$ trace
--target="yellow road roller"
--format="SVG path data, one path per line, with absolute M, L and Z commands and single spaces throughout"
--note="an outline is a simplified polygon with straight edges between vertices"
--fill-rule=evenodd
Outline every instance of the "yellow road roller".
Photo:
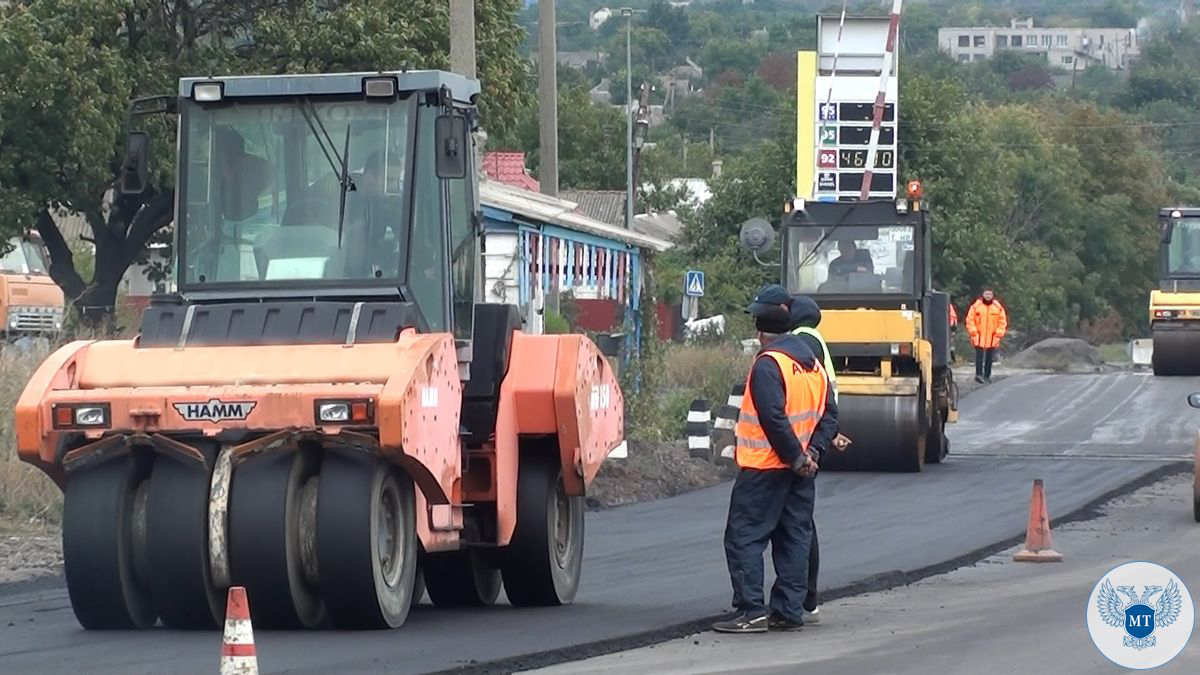
M 1150 291 L 1149 317 L 1153 341 L 1152 367 L 1155 375 L 1200 375 L 1200 208 L 1163 208 L 1159 215 L 1161 231 L 1159 288 Z
M 854 442 L 847 451 L 827 454 L 822 470 L 921 472 L 926 463 L 940 463 L 949 451 L 944 425 L 957 421 L 957 392 L 950 365 L 949 295 L 933 290 L 931 270 L 931 226 L 927 207 L 918 197 L 842 202 L 790 200 L 781 222 L 781 283 L 792 292 L 811 296 L 823 311 L 819 329 L 828 345 L 837 377 L 840 431 Z M 775 234 L 764 219 L 753 219 L 742 226 L 742 244 L 757 255 L 772 246 Z

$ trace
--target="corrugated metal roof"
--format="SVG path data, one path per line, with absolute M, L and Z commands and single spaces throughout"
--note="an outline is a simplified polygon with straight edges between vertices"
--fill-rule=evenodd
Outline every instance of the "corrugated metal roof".
M 70 246 L 81 242 L 81 237 L 85 236 L 90 238 L 92 234 L 91 229 L 86 219 L 83 215 L 61 210 L 51 215 L 55 222 L 66 243 Z
M 674 212 L 661 212 L 648 214 L 639 214 L 635 216 L 633 228 L 640 233 L 670 241 L 675 241 L 682 232 L 684 225 Z
M 600 190 L 560 190 L 560 198 L 577 203 L 577 211 L 587 216 L 616 227 L 624 227 L 624 220 L 626 195 L 624 191 Z
M 490 180 L 480 180 L 480 201 L 483 205 L 521 215 L 534 220 L 593 235 L 618 241 L 641 248 L 661 252 L 673 247 L 672 243 L 666 240 L 613 226 L 577 212 L 577 203 L 518 188 Z

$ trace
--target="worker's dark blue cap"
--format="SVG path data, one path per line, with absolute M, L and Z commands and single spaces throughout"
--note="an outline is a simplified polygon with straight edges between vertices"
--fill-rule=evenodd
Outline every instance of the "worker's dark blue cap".
M 792 295 L 779 284 L 772 284 L 762 287 L 752 301 L 746 308 L 747 312 L 755 316 L 776 316 L 779 312 L 784 311 L 787 317 L 787 310 L 780 310 L 781 305 L 790 308 L 792 304 Z

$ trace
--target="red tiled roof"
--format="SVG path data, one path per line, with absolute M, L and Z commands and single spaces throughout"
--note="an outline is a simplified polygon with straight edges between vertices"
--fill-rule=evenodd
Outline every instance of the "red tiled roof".
M 496 151 L 484 153 L 483 170 L 489 179 L 515 187 L 533 191 L 539 191 L 539 183 L 528 174 L 525 164 L 525 152 L 504 152 Z

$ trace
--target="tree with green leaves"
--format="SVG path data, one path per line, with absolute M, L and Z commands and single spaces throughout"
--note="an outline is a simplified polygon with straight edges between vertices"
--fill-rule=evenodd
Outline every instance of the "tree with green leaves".
M 139 124 L 152 132 L 155 173 L 150 188 L 140 195 L 114 194 L 130 97 L 173 93 L 179 76 L 198 75 L 445 67 L 448 57 L 448 6 L 445 0 L 339 0 L 321 3 L 289 0 L 19 0 L 0 9 L 0 216 L 7 234 L 36 227 L 51 254 L 50 275 L 87 316 L 96 321 L 111 311 L 122 275 L 173 219 L 173 129 L 167 118 L 140 119 Z M 480 78 L 484 88 L 484 125 L 502 134 L 513 127 L 516 111 L 527 101 L 526 64 L 518 54 L 521 38 L 513 23 L 520 0 L 479 0 L 476 12 Z M 95 268 L 90 280 L 79 274 L 71 249 L 51 215 L 60 208 L 86 217 L 95 249 Z

